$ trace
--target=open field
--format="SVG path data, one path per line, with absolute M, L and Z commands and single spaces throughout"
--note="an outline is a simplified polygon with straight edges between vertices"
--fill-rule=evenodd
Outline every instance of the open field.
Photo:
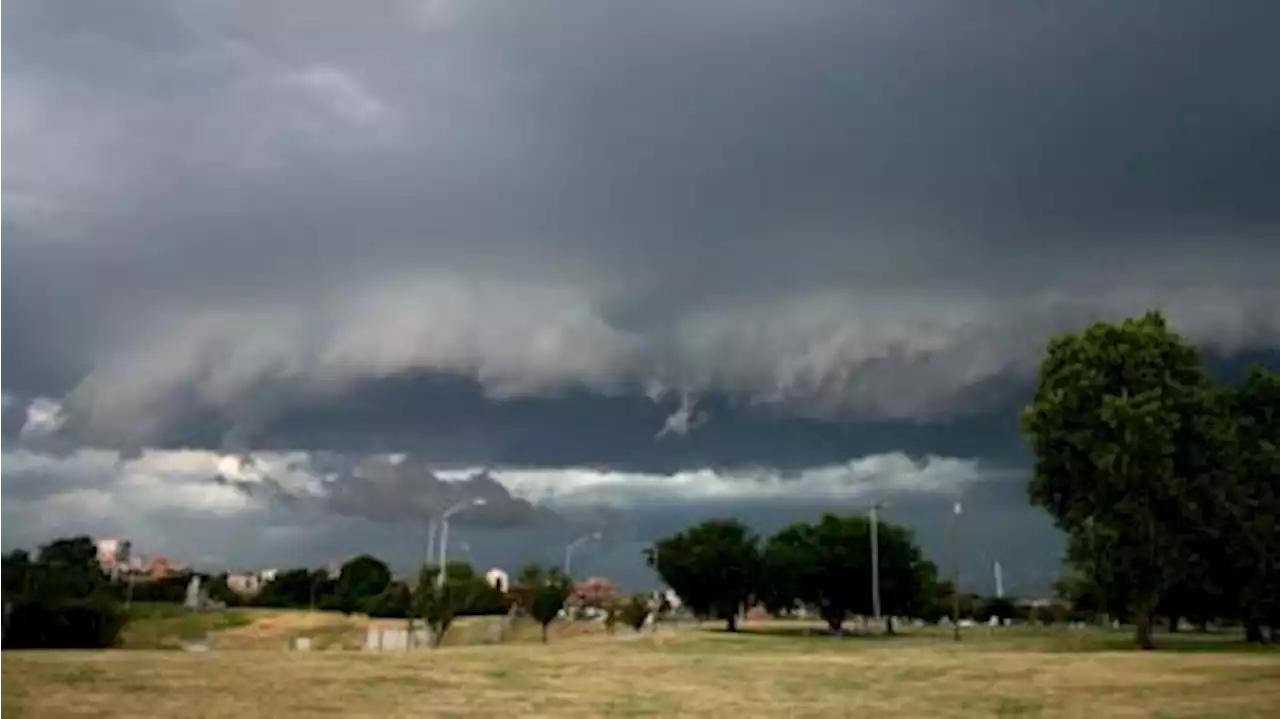
M 1062 716 L 1270 717 L 1280 705 L 1280 654 L 1273 650 L 1236 652 L 1235 641 L 1202 637 L 1160 638 L 1174 651 L 1150 652 L 1106 650 L 1112 643 L 1123 647 L 1125 637 L 1103 632 L 971 630 L 959 645 L 933 630 L 903 637 L 808 637 L 765 623 L 736 636 L 714 631 L 664 629 L 655 635 L 581 636 L 543 646 L 531 643 L 381 653 L 349 652 L 218 651 L 200 654 L 154 651 L 4 653 L 3 699 L 15 716 L 182 716 L 227 717 L 343 715 L 348 716 L 564 717 L 585 716 L 780 717 L 871 716 L 883 717 Z
M 183 644 L 211 638 L 213 647 L 220 650 L 283 649 L 292 637 L 307 636 L 316 650 L 360 649 L 364 646 L 366 631 L 370 625 L 403 626 L 406 621 L 393 619 L 371 619 L 363 615 L 346 615 L 339 612 L 315 612 L 304 610 L 249 608 L 235 608 L 197 613 L 189 612 L 179 605 L 144 604 L 133 607 L 131 620 L 122 633 L 121 647 L 127 649 L 180 649 Z M 494 625 L 501 623 L 501 617 L 458 617 L 446 635 L 444 644 L 449 646 L 481 644 L 491 640 Z M 583 623 L 553 625 L 553 638 L 570 638 L 604 631 L 598 623 Z M 506 642 L 531 642 L 540 640 L 537 626 L 522 623 L 509 632 Z

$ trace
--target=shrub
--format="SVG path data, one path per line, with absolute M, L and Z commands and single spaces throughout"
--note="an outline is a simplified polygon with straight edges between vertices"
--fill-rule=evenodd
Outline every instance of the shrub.
M 621 605 L 619 612 L 621 621 L 636 631 L 641 631 L 650 612 L 649 604 L 645 596 L 636 594 L 632 596 Z
M 365 601 L 365 611 L 370 617 L 385 618 L 408 618 L 412 603 L 412 594 L 407 584 L 398 581 L 394 581 L 379 594 Z
M 84 599 L 19 599 L 12 607 L 3 641 L 4 649 L 86 649 L 107 648 L 115 646 L 127 619 L 119 604 L 105 597 L 92 597 Z

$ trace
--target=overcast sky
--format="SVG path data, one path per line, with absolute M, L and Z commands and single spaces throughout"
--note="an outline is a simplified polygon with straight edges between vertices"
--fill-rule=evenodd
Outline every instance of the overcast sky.
M 660 2 L 280 2 L 14 0 L 3 4 L 3 537 L 6 550 L 70 530 L 131 536 L 143 551 L 212 564 L 322 562 L 369 550 L 408 565 L 422 546 L 422 517 L 477 493 L 493 502 L 466 522 L 477 564 L 552 559 L 576 532 L 610 529 L 590 568 L 643 582 L 635 547 L 678 519 L 738 512 L 762 528 L 887 496 L 940 561 L 950 503 L 962 490 L 975 506 L 965 564 L 975 572 L 1005 554 L 1006 576 L 1042 586 L 1053 573 L 1059 541 L 1044 516 L 1025 505 L 1026 460 L 1015 422 L 1046 339 L 1054 332 L 1157 307 L 1226 365 L 1274 357 L 1280 343 L 1280 65 L 1280 7 L 1266 0 L 1015 3 L 982 1 Z

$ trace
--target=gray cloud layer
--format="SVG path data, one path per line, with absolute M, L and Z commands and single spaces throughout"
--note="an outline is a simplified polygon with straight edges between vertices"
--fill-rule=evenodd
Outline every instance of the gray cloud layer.
M 424 524 L 449 508 L 467 500 L 483 499 L 485 504 L 467 510 L 455 520 L 458 524 L 498 528 L 527 528 L 535 526 L 557 526 L 564 521 L 554 512 L 513 495 L 488 472 L 473 472 L 463 480 L 444 481 L 419 457 L 405 455 L 356 457 L 334 453 L 298 456 L 281 467 L 264 466 L 252 455 L 245 455 L 231 465 L 222 468 L 213 478 L 217 484 L 234 487 L 251 496 L 282 503 L 310 502 L 339 515 L 357 517 L 377 522 Z M 300 481 L 289 482 L 289 475 Z
M 279 412 L 391 377 L 448 372 L 474 377 L 497 398 L 585 389 L 598 393 L 709 392 L 817 417 L 933 418 L 973 406 L 1008 376 L 1025 376 L 1048 333 L 1099 316 L 1163 305 L 1190 335 L 1228 350 L 1276 346 L 1280 331 L 1279 89 L 1269 76 L 1280 63 L 1275 3 L 1089 2 L 1014 7 L 1003 2 L 735 3 L 387 3 L 371 8 L 319 1 L 300 14 L 289 3 L 6 2 L 3 285 L 6 392 L 67 397 L 67 431 L 92 444 L 144 447 L 176 423 L 210 415 L 232 426 L 223 444 L 251 446 Z

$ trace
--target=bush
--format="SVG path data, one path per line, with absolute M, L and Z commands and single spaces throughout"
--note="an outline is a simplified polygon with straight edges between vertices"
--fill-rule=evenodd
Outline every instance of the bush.
M 994 617 L 1005 620 L 1014 618 L 1018 610 L 1014 602 L 1006 598 L 991 597 L 978 602 L 974 613 L 980 621 L 987 621 Z
M 464 600 L 457 610 L 458 616 L 477 616 L 500 615 L 505 614 L 508 610 L 508 603 L 502 592 L 486 583 L 482 578 L 477 578 L 468 582 L 468 589 Z
M 115 646 L 127 619 L 119 604 L 102 596 L 84 599 L 22 599 L 14 603 L 3 639 L 4 649 L 88 649 L 107 648 Z
M 403 582 L 394 581 L 383 592 L 365 601 L 365 612 L 368 616 L 378 618 L 407 618 L 411 609 L 412 601 L 411 589 Z
M 567 578 L 557 576 L 534 588 L 530 599 L 529 612 L 534 619 L 539 622 L 541 629 L 541 639 L 544 644 L 548 641 L 548 627 L 558 616 L 566 601 L 572 592 L 572 584 Z
M 622 622 L 636 631 L 641 631 L 650 612 L 649 603 L 643 595 L 633 595 L 620 607 L 620 618 Z

